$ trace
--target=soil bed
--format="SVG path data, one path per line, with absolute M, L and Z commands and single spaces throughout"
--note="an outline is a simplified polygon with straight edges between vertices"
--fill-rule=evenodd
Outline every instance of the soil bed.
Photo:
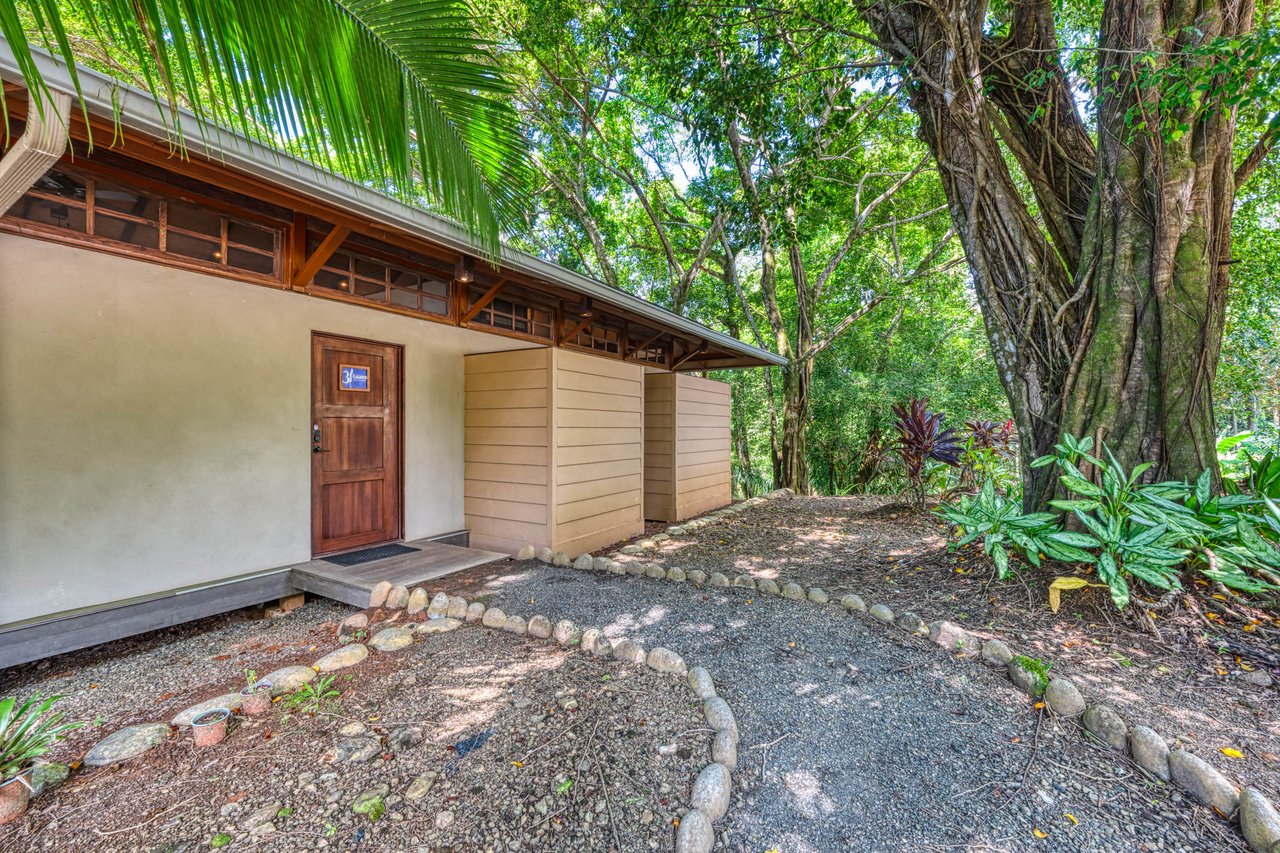
M 691 779 L 708 759 L 709 737 L 690 693 L 680 679 L 476 626 L 464 626 L 338 672 L 332 686 L 342 694 L 315 716 L 291 710 L 280 700 L 264 718 L 239 721 L 221 746 L 194 748 L 187 730 L 137 759 L 97 771 L 81 770 L 59 789 L 34 801 L 27 817 L 0 829 L 0 849 L 207 850 L 223 834 L 229 849 L 505 850 L 672 849 L 675 817 L 686 807 Z M 146 671 L 146 682 L 161 686 L 187 676 L 182 664 L 136 669 L 116 660 L 117 682 L 102 681 L 89 699 L 78 697 L 77 716 L 101 711 L 118 715 L 113 698 L 139 688 L 135 673 Z M 353 801 L 363 794 L 380 796 L 381 805 L 354 814 Z M 227 682 L 214 680 L 193 692 L 201 700 L 227 689 Z M 65 761 L 76 758 L 87 744 L 64 744 L 52 758 Z M 58 688 L 28 674 L 22 691 Z M 135 715 L 141 720 L 167 719 L 173 712 L 152 710 Z M 253 642 L 253 623 L 240 623 L 240 642 Z M 374 756 L 350 757 L 360 744 L 376 744 Z M 323 619 L 332 608 L 323 604 L 313 612 Z M 179 642 L 202 641 L 197 631 Z

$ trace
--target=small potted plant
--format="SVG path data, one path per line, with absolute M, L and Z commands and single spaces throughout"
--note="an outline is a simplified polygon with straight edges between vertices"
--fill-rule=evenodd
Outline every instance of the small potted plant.
M 194 718 L 192 722 L 192 734 L 195 744 L 199 747 L 206 747 L 218 744 L 225 738 L 227 731 L 227 724 L 232 712 L 227 708 L 217 708 L 205 712 Z
M 55 741 L 62 739 L 68 731 L 78 727 L 84 723 L 64 723 L 62 712 L 51 712 L 52 707 L 63 696 L 57 695 L 46 697 L 34 695 L 18 706 L 16 697 L 8 697 L 0 701 L 0 825 L 20 817 L 26 811 L 31 791 L 30 778 L 37 758 L 47 753 Z
M 263 714 L 269 710 L 272 699 L 272 685 L 270 681 L 258 681 L 254 670 L 247 670 L 245 674 L 246 686 L 240 691 L 242 699 L 242 712 L 247 716 L 255 716 Z

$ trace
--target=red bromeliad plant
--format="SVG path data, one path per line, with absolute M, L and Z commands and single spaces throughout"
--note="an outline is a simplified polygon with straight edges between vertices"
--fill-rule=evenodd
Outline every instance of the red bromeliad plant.
M 981 419 L 965 420 L 965 427 L 972 441 L 972 448 L 976 450 L 993 450 L 1004 455 L 1010 451 L 1012 442 L 1014 438 L 1014 422 L 1011 418 L 1003 422 Z
M 955 439 L 956 431 L 951 428 L 943 428 L 943 413 L 927 411 L 928 398 L 911 398 L 904 404 L 897 404 L 892 408 L 896 418 L 895 427 L 898 433 L 896 449 L 905 466 L 908 483 L 916 504 L 923 507 L 925 497 L 924 478 L 924 467 L 926 462 L 932 460 L 952 466 L 958 465 L 962 449 Z

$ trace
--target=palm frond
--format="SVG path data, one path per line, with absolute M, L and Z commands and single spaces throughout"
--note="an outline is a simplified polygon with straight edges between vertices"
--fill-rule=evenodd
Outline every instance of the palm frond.
M 528 171 L 524 137 L 505 82 L 476 28 L 474 12 L 461 0 L 30 0 L 28 6 L 45 46 L 66 61 L 80 90 L 62 11 L 71 8 L 87 22 L 94 39 L 138 65 L 149 88 L 178 130 L 178 104 L 186 104 L 200 120 L 222 124 L 407 200 L 424 202 L 459 221 L 496 257 L 502 232 L 518 228 L 527 203 Z M 48 90 L 32 59 L 30 41 L 12 4 L 0 3 L 0 27 L 39 107 Z

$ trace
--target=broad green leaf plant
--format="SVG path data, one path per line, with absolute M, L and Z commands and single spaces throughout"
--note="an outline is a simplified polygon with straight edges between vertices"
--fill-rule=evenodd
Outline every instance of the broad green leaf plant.
M 491 45 L 478 34 L 475 12 L 461 0 L 66 0 L 28 0 L 21 11 L 15 3 L 0 3 L 0 30 L 21 71 L 37 110 L 47 107 L 48 88 L 31 48 L 35 41 L 66 63 L 79 95 L 75 42 L 90 42 L 122 64 L 136 69 L 177 132 L 180 105 L 188 107 L 200 121 L 219 123 L 412 202 L 423 203 L 461 222 L 494 258 L 499 254 L 501 235 L 522 225 L 528 206 L 528 162 L 523 132 L 510 100 L 510 87 L 490 55 Z
M 55 694 L 44 698 L 36 694 L 19 705 L 15 697 L 0 699 L 0 782 L 16 776 L 34 764 L 35 760 L 47 753 L 56 741 L 65 737 L 66 733 L 81 726 L 82 722 L 65 723 L 61 712 L 52 711 L 53 706 L 63 696 Z

